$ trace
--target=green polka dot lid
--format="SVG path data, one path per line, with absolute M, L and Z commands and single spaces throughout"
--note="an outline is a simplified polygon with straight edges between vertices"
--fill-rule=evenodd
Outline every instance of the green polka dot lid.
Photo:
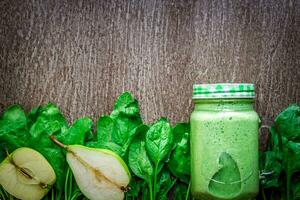
M 197 84 L 193 85 L 193 99 L 211 99 L 230 98 L 255 98 L 255 89 L 254 84 L 246 83 L 218 83 L 214 84 Z

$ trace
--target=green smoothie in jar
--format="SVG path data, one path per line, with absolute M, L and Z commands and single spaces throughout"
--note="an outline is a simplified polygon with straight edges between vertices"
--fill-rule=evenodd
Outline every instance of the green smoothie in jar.
M 191 182 L 191 188 L 193 196 L 197 199 L 212 200 L 249 200 L 256 196 L 259 190 L 258 137 L 259 122 L 259 118 L 253 107 L 254 98 L 255 96 L 253 84 L 201 84 L 199 85 L 194 85 L 193 98 L 195 104 L 195 108 L 191 116 Z

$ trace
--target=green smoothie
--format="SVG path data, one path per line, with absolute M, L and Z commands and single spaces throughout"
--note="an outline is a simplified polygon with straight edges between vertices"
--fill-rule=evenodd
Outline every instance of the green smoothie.
M 256 196 L 259 189 L 258 148 L 258 134 L 259 118 L 257 114 L 253 109 L 253 99 L 249 98 L 238 99 L 232 98 L 216 98 L 204 99 L 195 99 L 195 109 L 191 116 L 191 165 L 192 193 L 195 198 L 207 200 L 213 199 L 228 200 L 247 200 Z

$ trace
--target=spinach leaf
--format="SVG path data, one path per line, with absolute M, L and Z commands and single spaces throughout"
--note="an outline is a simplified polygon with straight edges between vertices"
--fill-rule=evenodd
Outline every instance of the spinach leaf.
M 48 137 L 48 134 L 59 131 L 61 127 L 57 124 L 67 125 L 62 115 L 56 106 L 52 104 L 48 104 L 47 106 L 36 109 L 31 112 L 29 120 L 27 120 L 26 116 L 22 108 L 18 105 L 14 105 L 8 108 L 4 113 L 0 120 L 0 139 L 1 147 L 7 149 L 10 153 L 17 148 L 26 146 L 34 149 L 40 152 L 49 162 L 52 166 L 55 171 L 57 178 L 56 186 L 59 188 L 62 188 L 64 176 L 65 158 L 62 152 L 59 148 L 54 146 Z M 30 128 L 31 132 L 28 132 Z
M 86 145 L 87 146 L 95 148 L 103 148 L 111 150 L 120 155 L 122 154 L 122 147 L 119 145 L 113 142 L 112 137 L 113 133 L 114 135 L 115 127 L 115 123 L 113 119 L 109 116 L 101 116 L 97 122 L 97 131 L 95 136 L 96 138 L 95 140 L 87 142 Z
M 177 144 L 169 159 L 168 166 L 173 175 L 174 175 L 182 181 L 188 184 L 189 183 L 190 175 L 190 152 L 189 133 L 185 132 L 180 140 Z
M 6 110 L 1 118 L 0 125 L 2 134 L 10 132 L 16 131 L 25 127 L 27 123 L 26 115 L 25 115 L 24 111 L 21 106 L 17 105 L 13 105 Z
M 165 161 L 170 153 L 170 152 L 173 147 L 173 137 L 172 130 L 170 124 L 165 120 L 167 119 L 162 118 L 157 122 L 150 127 L 146 134 L 146 138 L 145 145 L 147 153 L 149 157 L 154 164 L 154 172 L 153 177 L 154 175 L 153 188 L 153 197 L 155 197 L 158 191 L 156 191 L 157 177 L 161 170 L 163 166 L 163 161 Z
M 28 146 L 25 142 L 24 140 L 19 140 L 19 137 L 13 134 L 1 134 L 0 137 L 0 148 L 4 155 L 7 150 L 10 153 L 14 151 L 14 150 L 23 146 Z
M 137 100 L 133 98 L 131 94 L 128 92 L 126 92 L 121 95 L 120 95 L 115 103 L 114 108 L 110 116 L 114 121 L 114 130 L 112 133 L 112 141 L 122 146 L 124 144 L 129 140 L 132 139 L 135 132 L 135 128 L 136 128 L 143 123 L 140 117 L 138 105 Z
M 174 140 L 174 144 L 176 145 L 181 142 L 182 138 L 183 137 L 185 133 L 190 133 L 190 124 L 188 123 L 177 123 L 173 129 Z
M 114 124 L 114 120 L 108 116 L 101 116 L 97 122 L 97 130 L 96 134 L 97 140 L 99 144 L 99 145 L 107 143 L 112 141 L 112 137 L 113 133 L 115 130 Z
M 287 177 L 287 199 L 295 199 L 293 196 L 292 192 L 293 188 L 291 187 L 297 187 L 297 185 L 291 181 L 293 181 L 294 174 L 297 175 L 295 174 L 300 175 L 296 172 L 300 172 L 300 143 L 296 143 L 291 141 L 289 141 L 285 149 L 283 159 L 283 167 Z
M 158 182 L 155 187 L 157 192 L 158 190 L 157 199 L 162 200 L 168 200 L 168 194 L 171 189 L 174 185 L 176 181 L 176 179 L 171 177 L 170 172 L 169 172 L 166 167 L 165 169 L 163 169 L 159 176 L 158 181 Z
M 150 193 L 151 193 L 151 187 L 149 190 L 149 184 L 148 186 L 147 182 L 144 182 L 142 189 L 143 193 L 142 192 L 141 200 L 150 200 L 148 199 L 152 200 L 153 198 Z
M 108 116 L 103 116 L 98 120 L 97 127 L 97 135 L 96 133 L 97 140 L 95 141 L 89 142 L 85 145 L 92 147 L 99 148 L 105 148 L 114 151 L 127 161 L 126 154 L 127 156 L 128 148 L 132 141 L 135 136 L 136 135 L 148 128 L 146 125 L 140 124 L 139 123 L 134 125 L 135 126 L 130 125 L 131 122 L 129 122 L 129 125 L 125 125 L 128 120 L 119 119 L 115 120 Z M 119 136 L 120 140 L 122 140 L 122 142 L 118 142 L 117 143 L 118 139 L 115 139 Z M 122 126 L 119 125 L 123 123 L 126 123 Z
M 55 185 L 58 190 L 62 190 L 64 183 L 65 178 L 66 162 L 65 156 L 62 150 L 58 147 L 50 140 L 49 136 L 54 134 L 60 137 L 61 131 L 63 129 L 67 129 L 67 123 L 64 117 L 56 105 L 49 103 L 48 105 L 42 106 L 37 110 L 35 109 L 31 113 L 31 122 L 32 126 L 29 129 L 32 139 L 31 148 L 32 148 L 40 152 L 48 161 L 52 166 L 56 174 L 57 179 Z M 35 119 L 37 121 L 32 121 Z
M 135 176 L 133 177 L 132 177 L 130 182 L 129 185 L 130 190 L 127 192 L 126 193 L 126 199 L 131 199 L 129 198 L 136 199 L 137 199 L 141 191 L 144 184 L 143 180 Z
M 127 154 L 129 147 L 130 146 L 132 142 L 135 137 L 141 134 L 142 135 L 146 133 L 149 128 L 147 125 L 142 124 L 140 125 L 131 131 L 128 138 L 124 144 L 123 143 L 122 150 L 122 157 L 125 158 L 126 162 L 128 160 L 127 157 L 128 155 Z
M 117 143 L 117 144 L 121 145 L 125 144 L 128 140 L 132 139 L 132 138 L 135 133 L 137 127 L 141 125 L 141 120 L 136 118 L 131 118 L 120 116 L 114 119 L 114 131 L 112 137 L 113 142 Z
M 294 185 L 293 190 L 293 196 L 295 200 L 299 200 L 300 198 L 300 182 L 298 182 Z
M 92 134 L 91 130 L 92 128 L 93 123 L 91 119 L 86 117 L 84 117 L 75 121 L 73 125 L 69 128 L 66 128 L 62 127 L 61 132 L 61 134 L 57 137 L 59 141 L 62 141 L 65 145 L 78 144 L 83 145 L 88 136 Z
M 166 160 L 168 155 L 171 150 L 173 146 L 173 139 L 172 130 L 170 124 L 165 120 L 167 119 L 162 118 L 157 122 L 150 127 L 146 134 L 146 144 L 145 142 L 147 152 L 151 160 L 154 164 L 157 171 L 155 172 L 155 176 L 157 176 L 161 167 L 162 162 Z
M 5 111 L 0 119 L 0 145 L 1 151 L 5 152 L 7 149 L 9 153 L 20 147 L 29 145 L 30 137 L 30 135 L 27 130 L 27 120 L 23 109 L 18 105 L 14 105 L 10 107 Z
M 267 175 L 270 171 L 270 174 L 263 177 L 262 183 L 264 188 L 279 187 L 281 183 L 280 181 L 280 177 L 282 170 L 282 155 L 277 152 L 270 151 L 266 151 L 262 156 L 260 164 L 264 166 L 261 168 L 263 169 L 262 173 L 267 173 Z
M 147 182 L 150 183 L 153 175 L 153 167 L 149 157 L 148 156 L 145 147 L 145 134 L 139 134 L 133 141 L 129 148 L 129 166 L 135 175 L 143 179 Z
M 173 198 L 175 200 L 188 200 L 189 198 L 189 188 L 186 184 L 182 183 L 181 184 L 180 182 L 176 184 L 176 187 L 174 191 Z
M 114 109 L 110 115 L 111 116 L 103 116 L 98 120 L 97 125 L 96 141 L 86 144 L 89 146 L 93 146 L 101 148 L 107 148 L 114 151 L 127 161 L 126 154 L 127 156 L 128 149 L 131 142 L 135 136 L 139 131 L 140 127 L 143 126 L 139 111 L 137 100 L 134 99 L 129 92 L 125 92 L 118 98 L 115 104 Z
M 37 119 L 39 115 L 42 111 L 43 110 L 43 106 L 38 106 L 33 108 L 32 108 L 30 112 L 28 113 L 27 118 L 27 126 L 30 127 L 34 124 Z
M 66 120 L 58 108 L 58 107 L 51 103 L 48 103 L 50 104 L 40 107 L 40 108 L 38 112 L 38 117 L 37 115 L 36 120 L 32 125 L 29 130 L 32 137 L 42 139 L 41 143 L 46 146 L 53 145 L 52 141 L 47 137 L 48 135 L 51 135 L 55 133 L 60 133 L 61 129 L 63 128 L 67 128 L 68 126 Z M 42 136 L 46 136 L 46 137 L 40 137 Z
M 123 153 L 122 147 L 119 145 L 112 142 L 107 142 L 103 144 L 96 142 L 88 142 L 86 145 L 86 146 L 94 148 L 102 148 L 107 149 L 113 151 L 122 157 Z
M 300 142 L 300 106 L 295 104 L 290 106 L 278 115 L 275 120 L 275 124 L 277 128 L 278 132 L 279 132 L 285 137 L 289 140 L 296 141 Z
M 275 192 L 279 190 L 281 193 L 281 198 L 289 200 L 298 198 L 298 193 L 300 185 L 299 177 L 300 167 L 300 109 L 299 105 L 292 105 L 284 110 L 276 117 L 274 125 L 270 129 L 271 135 L 268 144 L 268 151 L 263 154 L 262 158 L 262 165 L 261 169 L 265 172 L 271 172 L 271 175 L 265 177 L 262 182 L 263 188 L 269 188 Z
M 114 109 L 112 113 L 111 112 L 111 116 L 113 119 L 119 116 L 120 116 L 120 114 L 126 115 L 128 117 L 139 117 L 139 111 L 138 104 L 137 100 L 133 98 L 131 94 L 128 92 L 124 92 L 123 94 L 119 96 L 114 106 Z

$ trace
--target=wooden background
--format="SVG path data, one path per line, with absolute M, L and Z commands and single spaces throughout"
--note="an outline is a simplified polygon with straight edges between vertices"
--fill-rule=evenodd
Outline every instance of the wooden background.
M 10 104 L 19 103 L 28 110 L 34 106 L 51 101 L 59 105 L 70 121 L 84 115 L 90 116 L 95 120 L 100 115 L 110 112 L 117 96 L 124 91 L 129 90 L 138 98 L 143 118 L 146 122 L 152 122 L 162 115 L 168 117 L 172 123 L 179 121 L 187 121 L 194 105 L 191 99 L 193 83 L 236 82 L 248 82 L 255 83 L 257 87 L 256 109 L 262 117 L 272 118 L 282 109 L 291 103 L 300 101 L 300 0 L 283 1 L 255 0 L 235 1 L 221 0 L 217 1 L 205 0 L 201 1 L 183 0 L 125 0 L 121 1 L 89 0 L 13 0 L 0 0 L 0 112 Z

